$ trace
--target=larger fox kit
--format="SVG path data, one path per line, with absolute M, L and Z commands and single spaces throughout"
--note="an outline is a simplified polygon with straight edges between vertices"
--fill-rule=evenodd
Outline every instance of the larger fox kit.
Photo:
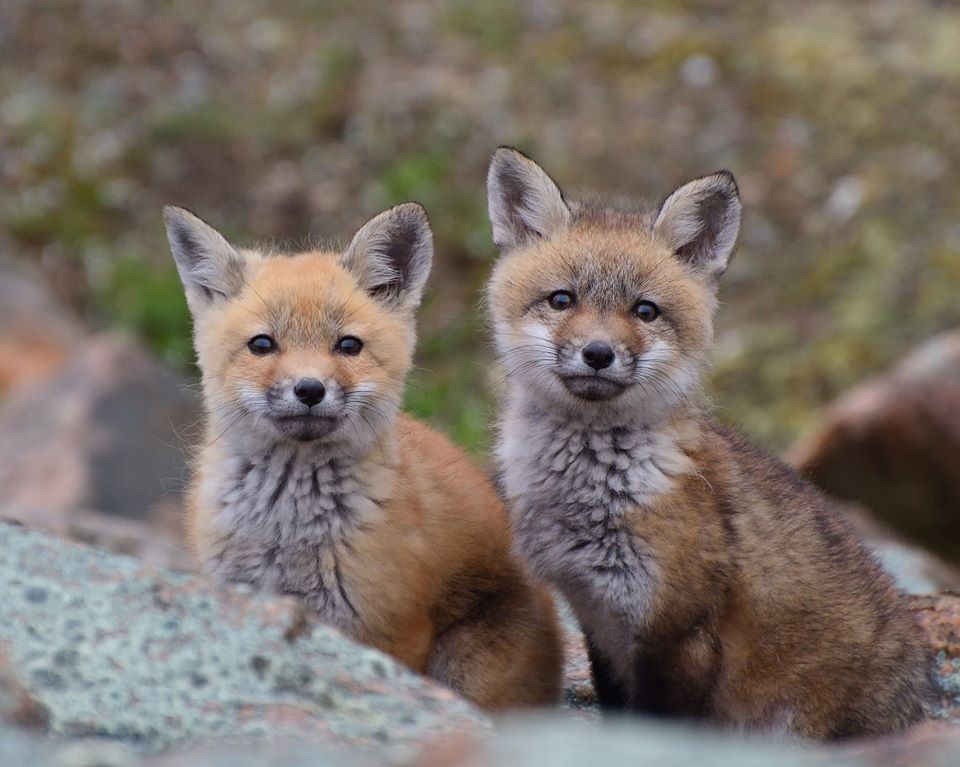
M 502 254 L 487 290 L 496 343 L 509 382 L 498 452 L 518 548 L 538 574 L 558 587 L 575 610 L 587 637 L 598 698 L 602 706 L 711 720 L 744 729 L 771 728 L 822 738 L 896 732 L 922 717 L 931 686 L 926 657 L 901 594 L 826 500 L 783 466 L 712 421 L 695 399 L 711 346 L 716 286 L 734 247 L 742 211 L 734 178 L 726 171 L 695 180 L 676 191 L 650 216 L 570 203 L 541 167 L 512 149 L 495 153 L 487 180 L 494 239 Z
M 235 249 L 216 231 L 183 208 L 164 209 L 168 235 L 192 315 L 207 416 L 207 439 L 197 458 L 188 512 L 188 537 L 200 565 L 212 576 L 298 596 L 328 623 L 449 685 L 486 709 L 552 702 L 558 696 L 561 654 L 551 597 L 529 582 L 513 557 L 507 515 L 487 479 L 445 438 L 398 412 L 415 342 L 414 315 L 432 262 L 432 235 L 422 207 L 406 203 L 381 214 L 362 227 L 345 251 L 283 255 Z

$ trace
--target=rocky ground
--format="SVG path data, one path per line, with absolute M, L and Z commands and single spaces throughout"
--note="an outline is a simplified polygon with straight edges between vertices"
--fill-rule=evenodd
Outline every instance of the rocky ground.
M 309 737 L 328 744 L 394 749 L 447 732 L 483 728 L 484 719 L 447 689 L 420 680 L 386 657 L 353 644 L 329 628 L 312 624 L 295 601 L 261 596 L 239 589 L 215 590 L 201 580 L 62 541 L 42 533 L 7 524 L 0 526 L 0 640 L 7 662 L 37 703 L 13 702 L 15 718 L 31 720 L 33 708 L 44 711 L 48 732 L 69 738 L 96 737 L 122 741 L 148 752 L 218 737 L 252 740 L 285 736 Z
M 956 765 L 960 758 L 960 474 L 960 193 L 956 184 L 960 8 L 931 0 L 627 3 L 619 1 L 288 3 L 270 14 L 250 0 L 158 5 L 144 0 L 5 0 L 0 6 L 0 332 L 0 675 L 0 764 L 68 767 L 306 765 L 665 765 Z M 493 256 L 484 210 L 483 173 L 491 148 L 506 141 L 530 151 L 571 188 L 658 199 L 675 184 L 721 165 L 735 170 L 746 202 L 742 245 L 724 286 L 713 387 L 719 416 L 780 451 L 837 501 L 908 592 L 935 658 L 942 696 L 932 721 L 899 738 L 829 747 L 750 741 L 653 722 L 598 722 L 581 635 L 568 615 L 565 705 L 540 716 L 492 721 L 456 696 L 312 621 L 290 600 L 211 586 L 192 576 L 179 529 L 187 451 L 199 434 L 198 394 L 185 307 L 163 236 L 159 210 L 171 200 L 196 209 L 234 238 L 303 245 L 344 236 L 378 209 L 411 197 L 427 204 L 439 244 L 407 408 L 444 428 L 465 446 L 485 454 L 496 371 L 485 346 L 477 297 Z
M 242 588 L 215 589 L 201 580 L 16 525 L 0 523 L 0 718 L 0 763 L 88 767 L 142 763 L 159 765 L 278 764 L 349 764 L 496 765 L 515 753 L 513 764 L 582 764 L 574 755 L 592 754 L 595 765 L 618 764 L 623 757 L 665 759 L 669 765 L 712 752 L 717 764 L 890 764 L 907 754 L 945 764 L 960 756 L 960 731 L 947 723 L 960 720 L 960 596 L 916 596 L 913 603 L 936 656 L 942 696 L 934 721 L 899 739 L 832 749 L 745 743 L 724 736 L 651 723 L 605 726 L 596 721 L 585 654 L 576 626 L 568 622 L 567 702 L 571 709 L 522 721 L 493 722 L 449 691 L 400 668 L 392 659 L 357 645 L 326 626 L 317 625 L 293 600 L 250 593 Z M 543 751 L 562 756 L 545 760 Z

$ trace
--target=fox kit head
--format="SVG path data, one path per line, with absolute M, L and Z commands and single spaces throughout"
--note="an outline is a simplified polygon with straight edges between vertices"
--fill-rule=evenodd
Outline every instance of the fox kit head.
M 503 147 L 494 154 L 488 174 L 489 210 L 495 243 L 502 252 L 487 291 L 497 350 L 515 387 L 570 414 L 598 420 L 634 417 L 651 420 L 663 417 L 697 388 L 712 341 L 712 322 L 717 281 L 726 268 L 738 234 L 741 209 L 736 182 L 727 171 L 694 180 L 671 193 L 653 216 L 568 203 L 556 183 L 535 163 L 517 151 Z
M 204 395 L 212 430 L 229 432 L 229 440 L 248 440 L 251 445 L 268 446 L 282 440 L 367 447 L 388 426 L 399 407 L 415 341 L 414 316 L 432 263 L 432 235 L 423 207 L 409 202 L 381 213 L 361 228 L 343 253 L 318 251 L 292 255 L 275 255 L 233 248 L 217 231 L 183 208 L 167 207 L 164 212 L 168 237 L 194 322 L 195 347 L 203 377 Z

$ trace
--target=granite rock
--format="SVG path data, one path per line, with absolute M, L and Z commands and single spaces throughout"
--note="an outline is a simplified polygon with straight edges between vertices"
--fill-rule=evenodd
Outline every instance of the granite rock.
M 296 737 L 331 746 L 349 746 L 405 754 L 440 734 L 483 729 L 485 718 L 450 691 L 412 674 L 388 657 L 358 645 L 328 627 L 315 624 L 294 600 L 250 593 L 239 587 L 216 590 L 199 578 L 174 573 L 14 525 L 0 524 L 0 639 L 27 692 L 49 711 L 49 733 L 72 738 L 110 738 L 147 752 L 224 737 L 235 743 Z
M 913 596 L 911 604 L 928 636 L 943 694 L 935 719 L 899 737 L 834 746 L 747 740 L 702 728 L 642 720 L 598 720 L 590 708 L 592 693 L 582 640 L 568 612 L 568 708 L 537 717 L 502 716 L 492 731 L 486 718 L 451 692 L 405 670 L 390 659 L 316 623 L 293 600 L 252 593 L 241 587 L 215 589 L 200 579 L 80 545 L 16 525 L 0 524 L 0 649 L 0 760 L 0 764 L 30 764 L 39 767 L 274 767 L 407 765 L 411 767 L 575 766 L 587 762 L 598 767 L 628 763 L 749 765 L 954 765 L 960 749 L 960 687 L 960 596 L 948 594 Z M 23 710 L 39 712 L 36 718 L 8 715 Z
M 173 533 L 162 525 L 86 509 L 64 509 L 52 510 L 42 507 L 17 507 L 0 503 L 0 521 L 9 521 L 54 534 L 66 539 L 95 546 L 106 551 L 135 557 L 145 563 L 156 565 L 183 572 L 192 570 L 193 563 L 186 545 L 179 535 Z
M 933 595 L 912 596 L 912 605 L 927 636 L 935 662 L 935 670 L 941 693 L 938 716 L 960 724 L 960 596 L 953 594 L 937 594 Z

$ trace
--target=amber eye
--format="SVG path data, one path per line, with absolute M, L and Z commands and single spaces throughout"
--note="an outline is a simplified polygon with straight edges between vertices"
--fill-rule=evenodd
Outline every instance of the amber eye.
M 660 309 L 653 302 L 645 300 L 640 300 L 633 309 L 634 314 L 639 318 L 645 322 L 651 322 L 657 319 L 660 314 Z
M 273 338 L 264 334 L 260 334 L 250 339 L 248 343 L 248 349 L 255 355 L 261 356 L 276 351 L 276 343 Z
M 352 336 L 345 336 L 338 341 L 335 348 L 340 353 L 352 356 L 358 354 L 364 346 L 361 340 Z
M 561 311 L 571 307 L 574 303 L 574 298 L 573 294 L 567 291 L 560 290 L 555 292 L 550 295 L 548 300 L 551 307 L 556 310 Z

